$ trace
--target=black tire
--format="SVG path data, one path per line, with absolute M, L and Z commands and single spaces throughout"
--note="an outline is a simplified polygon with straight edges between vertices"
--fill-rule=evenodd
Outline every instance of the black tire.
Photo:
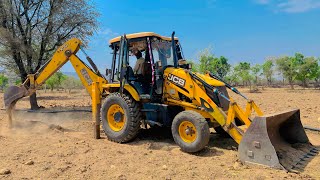
M 218 135 L 219 134 L 221 136 L 226 138 L 231 137 L 221 126 L 216 126 L 218 127 L 214 127 L 214 129 Z
M 141 118 L 140 106 L 139 105 L 132 97 L 124 94 L 120 96 L 120 93 L 113 93 L 108 95 L 105 101 L 102 106 L 101 111 L 101 119 L 103 128 L 105 133 L 109 140 L 120 143 L 123 143 L 128 142 L 134 139 L 137 135 L 140 128 Z M 109 108 L 113 105 L 118 105 L 122 108 L 124 112 L 124 116 L 123 118 L 125 119 L 124 124 L 121 130 L 117 131 L 113 130 L 110 126 L 108 122 L 107 115 Z
M 210 133 L 209 126 L 207 122 L 203 116 L 196 112 L 192 111 L 184 111 L 177 114 L 172 123 L 171 129 L 173 138 L 174 138 L 174 141 L 178 144 L 182 151 L 186 152 L 191 153 L 197 152 L 201 150 L 208 144 L 209 140 Z M 185 121 L 192 123 L 196 130 L 194 133 L 196 134 L 195 139 L 195 140 L 191 142 L 187 142 L 183 139 L 183 135 L 180 135 L 179 128 L 181 124 L 187 122 Z

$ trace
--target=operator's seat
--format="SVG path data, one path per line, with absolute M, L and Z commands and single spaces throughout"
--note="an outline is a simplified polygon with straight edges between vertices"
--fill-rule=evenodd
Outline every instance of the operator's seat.
M 138 93 L 139 94 L 143 94 L 143 92 L 144 92 L 142 87 L 141 86 L 141 82 L 143 82 L 143 79 L 139 78 L 136 77 L 133 70 L 131 66 L 128 66 L 127 69 L 127 81 L 130 82 L 128 83 L 134 87 L 134 88 Z
M 136 81 L 137 79 L 134 74 L 134 72 L 131 66 L 128 66 L 127 69 L 128 74 L 127 78 L 128 76 L 128 81 Z
M 147 48 L 145 55 L 145 61 L 142 67 L 143 67 L 142 69 L 142 73 L 144 76 L 145 82 L 147 83 L 151 83 L 152 79 L 152 66 L 150 56 L 149 50 Z

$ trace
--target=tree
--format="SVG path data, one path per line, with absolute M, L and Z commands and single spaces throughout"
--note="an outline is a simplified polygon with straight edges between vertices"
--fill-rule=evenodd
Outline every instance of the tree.
M 79 88 L 83 87 L 82 82 L 78 79 L 75 78 L 71 76 L 67 76 L 65 80 L 63 80 L 61 86 L 62 84 L 62 87 L 70 93 L 72 89 L 81 89 Z
M 22 83 L 21 79 L 17 79 L 16 81 L 15 79 L 15 85 L 20 85 Z
M 228 59 L 223 56 L 220 56 L 220 58 L 214 58 L 212 62 L 212 71 L 216 73 L 222 78 L 224 78 L 230 70 L 231 65 L 228 63 Z
M 46 82 L 46 84 L 51 90 L 52 92 L 54 88 L 56 88 L 60 87 L 62 83 L 67 77 L 67 76 L 60 72 L 57 72 L 49 78 Z
M 202 73 L 206 73 L 206 71 L 210 71 L 211 73 L 212 69 L 212 66 L 214 58 L 213 54 L 211 52 L 211 47 L 207 47 L 209 48 L 205 48 L 204 50 L 200 52 L 199 57 L 199 71 Z
M 46 80 L 45 84 L 51 89 L 52 92 L 53 90 L 56 86 L 56 77 L 55 76 L 51 76 L 50 78 Z
M 308 87 L 308 80 L 314 79 L 317 75 L 318 69 L 318 63 L 316 58 L 312 57 L 308 57 L 304 58 L 302 54 L 302 59 L 300 59 L 301 55 L 300 57 L 301 54 L 297 53 L 295 57 L 295 61 L 297 64 L 297 74 L 296 79 L 301 81 L 303 86 L 304 87 Z
M 273 69 L 274 64 L 272 59 L 267 59 L 262 65 L 262 69 L 263 73 L 267 80 L 268 85 L 271 85 L 272 81 Z
M 192 66 L 192 71 L 195 72 L 199 72 L 199 65 L 192 60 L 189 60 L 186 62 Z
M 227 74 L 224 79 L 228 82 L 230 83 L 228 84 L 232 84 L 236 86 L 240 83 L 240 79 L 238 73 L 233 69 L 235 68 L 231 68 L 231 69 Z
M 58 72 L 55 73 L 57 86 L 59 88 L 62 84 L 63 81 L 67 79 L 67 76 L 63 74 L 63 73 L 58 71 Z
M 0 75 L 0 86 L 1 90 L 5 90 L 4 89 L 8 84 L 8 79 L 5 75 L 1 74 Z
M 211 52 L 211 47 L 209 47 L 200 52 L 199 59 L 200 64 L 199 65 L 199 70 L 201 73 L 205 73 L 208 71 L 209 71 L 216 74 L 222 78 L 224 78 L 230 70 L 231 65 L 228 63 L 228 59 L 223 56 L 219 57 L 219 58 L 214 56 Z
M 297 73 L 297 66 L 293 57 L 284 56 L 277 59 L 276 60 L 277 69 L 281 72 L 285 79 L 287 79 L 290 85 L 291 89 L 294 89 L 294 85 L 293 85 L 295 77 L 296 77 Z
M 4 0 L 0 0 L 0 52 L 5 61 L 1 61 L 1 65 L 19 74 L 22 82 L 26 79 L 27 75 L 36 73 L 40 68 L 51 56 L 54 50 L 65 41 L 72 37 L 77 37 L 86 42 L 96 29 L 98 24 L 96 18 L 99 15 L 90 0 Z M 39 107 L 36 100 L 36 93 L 30 97 L 31 109 L 38 109 Z
M 261 65 L 257 64 L 251 67 L 252 74 L 253 74 L 255 78 L 254 79 L 254 83 L 257 84 L 258 84 L 258 78 L 260 74 L 262 68 Z
M 240 77 L 242 81 L 244 86 L 249 84 L 250 88 L 251 91 L 251 83 L 252 77 L 250 73 L 250 63 L 246 62 L 241 62 L 234 67 L 234 72 L 235 70 L 236 75 Z
M 320 85 L 319 83 L 320 79 L 320 65 L 318 64 L 317 72 L 315 74 L 315 79 L 314 77 L 315 81 L 315 88 L 319 87 Z M 318 62 L 320 62 L 320 58 L 318 58 Z

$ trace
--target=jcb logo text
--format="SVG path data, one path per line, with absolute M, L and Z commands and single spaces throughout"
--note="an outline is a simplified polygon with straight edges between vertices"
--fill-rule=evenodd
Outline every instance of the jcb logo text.
M 181 78 L 171 74 L 168 75 L 168 80 L 181 87 L 184 87 L 185 85 L 185 80 Z

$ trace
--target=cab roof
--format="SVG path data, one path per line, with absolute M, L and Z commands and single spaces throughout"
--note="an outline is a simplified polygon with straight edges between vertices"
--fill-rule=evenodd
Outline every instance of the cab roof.
M 132 39 L 144 37 L 156 37 L 161 39 L 164 40 L 170 41 L 171 39 L 171 37 L 168 37 L 162 36 L 153 32 L 138 32 L 140 33 L 126 34 L 126 38 L 128 39 Z M 121 37 L 122 36 L 119 36 L 114 38 L 109 41 L 110 44 L 115 43 L 120 41 Z M 178 38 L 176 37 L 173 39 L 178 40 Z

